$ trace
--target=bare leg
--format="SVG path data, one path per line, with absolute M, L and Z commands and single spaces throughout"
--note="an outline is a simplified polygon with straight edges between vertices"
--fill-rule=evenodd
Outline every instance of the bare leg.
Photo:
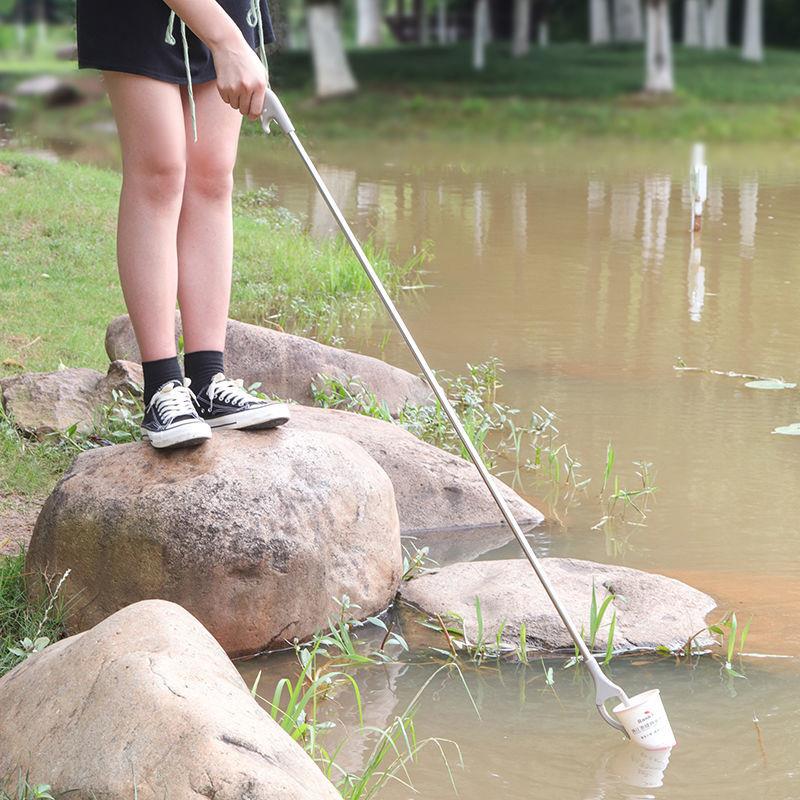
M 179 86 L 145 77 L 109 71 L 103 73 L 117 125 L 122 149 L 123 179 L 118 221 L 117 244 L 119 272 L 123 293 L 144 362 L 175 356 L 174 318 L 178 276 L 177 259 L 177 234 L 186 168 L 186 143 L 183 112 Z
M 233 173 L 242 118 L 240 113 L 222 101 L 214 82 L 194 86 L 199 141 L 193 141 L 187 100 L 184 93 L 187 169 L 178 233 L 178 253 L 179 275 L 178 294 L 182 317 L 185 352 L 209 350 L 223 351 L 229 307 L 233 253 L 232 206 Z

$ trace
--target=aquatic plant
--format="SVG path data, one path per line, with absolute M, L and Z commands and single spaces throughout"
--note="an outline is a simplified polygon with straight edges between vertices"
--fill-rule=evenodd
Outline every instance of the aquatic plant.
M 607 455 L 600 498 L 603 508 L 603 516 L 590 530 L 605 530 L 608 542 L 616 555 L 620 554 L 626 546 L 626 542 L 614 537 L 612 527 L 620 523 L 634 526 L 643 526 L 649 512 L 649 500 L 657 490 L 653 482 L 653 466 L 651 462 L 633 461 L 641 485 L 631 489 L 621 486 L 619 475 L 613 475 L 613 491 L 606 495 L 606 490 L 613 471 L 615 459 L 613 447 L 610 443 L 607 448 Z M 631 509 L 639 516 L 634 520 L 627 519 L 627 513 Z
M 425 546 L 419 549 L 412 541 L 407 544 L 403 542 L 403 569 L 402 580 L 406 582 L 430 569 L 438 566 L 438 563 L 429 556 L 429 547 Z
M 490 467 L 494 466 L 498 456 L 508 452 L 507 441 L 518 441 L 529 430 L 514 423 L 518 410 L 496 401 L 502 367 L 499 360 L 494 358 L 476 365 L 467 364 L 467 375 L 450 377 L 437 373 L 437 378 L 447 393 L 473 444 Z M 387 405 L 357 378 L 341 378 L 318 374 L 312 385 L 312 397 L 319 407 L 346 410 L 397 424 L 428 443 L 465 458 L 469 458 L 439 403 L 421 405 L 406 403 L 394 418 Z M 490 446 L 489 436 L 498 442 L 496 446 Z
M 740 662 L 750 628 L 752 617 L 740 631 L 738 621 L 735 612 L 730 612 L 719 622 L 708 627 L 708 631 L 721 636 L 721 644 L 724 651 L 724 658 L 720 658 L 719 654 L 713 655 L 722 661 L 722 672 L 728 676 L 738 678 L 746 678 L 744 674 L 734 669 L 733 664 L 734 656 L 738 653 Z
M 427 747 L 436 747 L 447 772 L 453 791 L 458 794 L 452 769 L 445 745 L 455 750 L 458 766 L 464 767 L 460 748 L 454 740 L 435 737 L 420 739 L 417 734 L 414 722 L 414 715 L 427 688 L 439 674 L 451 668 L 443 664 L 428 678 L 402 713 L 394 718 L 391 724 L 383 729 L 371 726 L 362 727 L 363 732 L 377 735 L 377 742 L 370 753 L 362 770 L 357 773 L 347 772 L 335 762 L 340 748 L 330 754 L 321 747 L 318 759 L 327 777 L 333 781 L 344 800 L 371 800 L 391 781 L 398 782 L 411 791 L 415 791 L 409 768 L 416 760 L 419 753 Z
M 598 607 L 596 586 L 593 580 L 589 614 L 589 634 L 587 643 L 591 651 L 595 650 L 597 635 L 603 626 L 605 617 L 617 596 L 610 591 Z M 613 642 L 617 619 L 616 609 L 612 609 L 611 619 L 608 625 L 606 649 L 602 663 L 604 666 L 610 663 L 614 655 Z M 583 662 L 583 658 L 576 644 L 574 654 L 565 664 L 564 669 L 569 668 Z M 582 638 L 586 638 L 583 626 L 581 632 Z
M 428 678 L 404 711 L 384 729 L 363 725 L 363 699 L 356 679 L 346 671 L 346 667 L 373 665 L 385 658 L 386 637 L 397 636 L 379 617 L 368 619 L 387 633 L 376 650 L 370 651 L 359 650 L 351 635 L 353 604 L 342 600 L 340 618 L 328 631 L 318 633 L 306 644 L 293 643 L 300 672 L 294 677 L 284 677 L 278 681 L 270 698 L 259 693 L 262 673 L 258 673 L 250 692 L 265 705 L 273 719 L 314 758 L 328 778 L 334 782 L 345 800 L 367 800 L 374 797 L 390 781 L 397 781 L 414 790 L 409 769 L 422 749 L 429 746 L 437 747 L 452 781 L 452 772 L 445 745 L 454 748 L 460 765 L 461 755 L 457 744 L 451 740 L 418 737 L 413 718 L 424 692 L 436 677 L 455 670 L 468 692 L 462 673 L 456 664 L 441 665 Z M 358 714 L 360 735 L 371 735 L 377 738 L 363 769 L 357 773 L 347 771 L 336 761 L 346 740 L 330 751 L 324 744 L 324 735 L 336 728 L 336 723 L 327 718 L 324 712 L 326 703 L 333 700 L 343 688 L 352 693 Z

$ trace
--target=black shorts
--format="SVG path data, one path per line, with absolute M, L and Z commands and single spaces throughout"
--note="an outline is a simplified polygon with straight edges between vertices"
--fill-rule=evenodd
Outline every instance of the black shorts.
M 79 67 L 137 74 L 176 84 L 187 84 L 187 79 L 179 19 L 175 19 L 174 34 L 176 42 L 173 46 L 164 41 L 171 10 L 162 0 L 77 0 L 77 34 Z M 212 57 L 208 48 L 187 28 L 187 34 L 190 68 L 193 83 L 202 83 L 216 79 Z M 246 40 L 256 50 L 258 46 L 258 30 L 248 23 L 247 15 L 251 5 L 250 0 L 217 0 L 241 30 Z M 265 44 L 275 41 L 267 0 L 260 0 Z

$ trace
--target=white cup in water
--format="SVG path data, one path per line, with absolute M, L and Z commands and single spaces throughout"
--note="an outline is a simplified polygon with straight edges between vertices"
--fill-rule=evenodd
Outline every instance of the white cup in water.
M 624 727 L 632 741 L 644 748 L 650 750 L 658 750 L 672 748 L 677 744 L 663 705 L 658 688 L 630 697 L 627 703 L 622 703 L 613 708 L 613 713 Z

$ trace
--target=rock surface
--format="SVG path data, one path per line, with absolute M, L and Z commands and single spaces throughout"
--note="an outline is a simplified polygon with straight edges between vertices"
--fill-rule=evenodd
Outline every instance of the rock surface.
M 617 614 L 614 644 L 615 650 L 654 649 L 661 645 L 674 649 L 684 646 L 689 638 L 705 628 L 705 617 L 717 605 L 711 597 L 674 579 L 629 568 L 572 559 L 544 558 L 543 567 L 578 629 L 589 631 L 591 595 L 594 581 L 599 606 L 609 591 L 617 596 L 612 605 Z M 572 647 L 572 642 L 528 562 L 523 559 L 454 564 L 404 583 L 400 591 L 401 598 L 430 614 L 457 614 L 463 617 L 467 637 L 474 642 L 477 628 L 475 597 L 479 598 L 486 639 L 492 643 L 504 622 L 502 640 L 513 647 L 519 643 L 521 624 L 525 623 L 528 646 L 531 651 L 553 651 Z M 609 609 L 595 643 L 596 651 L 605 652 L 611 613 Z M 706 647 L 714 642 L 707 632 L 695 639 L 695 646 Z
M 402 530 L 403 535 L 503 525 L 502 516 L 472 463 L 426 443 L 397 425 L 349 412 L 309 407 L 294 407 L 291 426 L 306 431 L 338 433 L 358 443 L 380 464 L 392 480 Z M 542 522 L 542 514 L 499 480 L 496 480 L 520 524 L 533 526 Z M 503 543 L 493 538 L 496 547 Z
M 52 432 L 65 430 L 77 422 L 79 433 L 88 433 L 92 430 L 95 418 L 102 406 L 111 403 L 113 390 L 140 394 L 143 382 L 140 364 L 117 360 L 110 365 L 106 375 L 91 369 L 83 368 L 69 368 L 46 373 L 25 373 L 0 379 L 0 400 L 18 427 L 40 438 Z
M 177 602 L 200 620 L 231 655 L 251 653 L 311 635 L 339 611 L 334 599 L 348 595 L 364 617 L 386 609 L 396 592 L 402 567 L 399 527 L 391 482 L 379 465 L 358 445 L 338 435 L 306 432 L 289 425 L 273 431 L 217 433 L 209 443 L 189 450 L 158 452 L 146 443 L 111 446 L 80 454 L 45 503 L 34 530 L 26 563 L 33 572 L 62 573 L 69 568 L 67 624 L 70 632 L 83 631 L 131 602 L 155 597 Z
M 430 401 L 430 390 L 421 378 L 374 358 L 321 344 L 309 339 L 229 319 L 226 340 L 226 370 L 231 377 L 243 379 L 246 387 L 260 381 L 263 391 L 307 405 L 312 403 L 311 384 L 319 374 L 342 378 L 357 377 L 387 405 L 392 413 L 397 413 L 406 401 L 421 404 Z M 140 356 L 129 317 L 125 315 L 113 319 L 106 332 L 106 350 L 110 359 L 123 359 L 139 362 Z M 179 315 L 176 311 L 176 328 L 179 336 L 182 330 Z
M 213 637 L 186 611 L 172 603 L 152 599 L 125 608 L 87 632 L 49 646 L 0 679 L 0 789 L 5 776 L 12 775 L 9 790 L 16 796 L 16 770 L 29 771 L 31 783 L 50 783 L 54 795 L 84 800 L 126 800 L 135 796 L 142 800 L 213 798 L 217 800 L 336 800 L 340 796 L 313 762 L 251 697 L 248 688 Z
M 14 93 L 20 97 L 32 97 L 42 99 L 47 107 L 57 107 L 75 104 L 81 101 L 83 96 L 79 89 L 74 84 L 63 79 L 52 75 L 40 75 L 26 79 L 15 86 Z

